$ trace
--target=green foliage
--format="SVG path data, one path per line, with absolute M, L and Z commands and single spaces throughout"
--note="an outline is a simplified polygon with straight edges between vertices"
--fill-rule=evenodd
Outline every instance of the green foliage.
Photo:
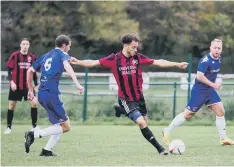
M 131 121 L 123 116 L 120 118 L 115 117 L 114 105 L 116 101 L 116 97 L 106 97 L 88 96 L 88 103 L 87 120 L 86 124 L 116 124 L 133 125 L 132 121 Z M 166 98 L 162 99 L 158 98 L 146 98 L 146 103 L 148 110 L 148 114 L 151 124 L 162 125 L 167 125 L 172 119 L 172 98 Z M 65 109 L 71 121 L 76 122 L 80 124 L 82 123 L 83 105 L 83 96 L 67 95 L 61 95 L 60 99 L 64 104 Z M 215 115 L 211 112 L 204 106 L 193 118 L 186 123 L 186 125 L 215 125 Z M 18 103 L 14 112 L 14 123 L 26 123 L 30 124 L 31 120 L 30 113 L 30 104 L 27 102 Z M 230 125 L 234 125 L 233 123 L 234 117 L 234 108 L 233 104 L 232 99 L 228 98 L 230 100 L 224 100 L 224 104 L 226 112 L 226 120 L 230 121 Z M 1 95 L 1 119 L 3 123 L 6 123 L 7 113 L 7 108 L 8 104 L 7 95 Z M 39 117 L 39 124 L 48 124 L 47 118 L 47 113 L 44 108 L 40 105 L 38 105 Z M 176 115 L 184 110 L 185 104 L 186 99 L 181 99 L 177 98 L 177 106 Z
M 130 12 L 130 16 L 134 18 L 139 21 L 140 25 L 140 33 L 145 35 L 145 47 L 150 48 L 149 52 L 155 51 L 154 53 L 162 54 L 162 52 L 165 54 L 186 55 L 186 54 L 192 46 L 197 45 L 201 47 L 206 47 L 212 39 L 218 37 L 224 40 L 224 49 L 233 48 L 229 46 L 233 46 L 233 39 L 230 39 L 230 36 L 233 32 L 232 14 L 217 13 L 220 9 L 215 7 L 214 2 L 151 2 L 147 3 L 141 2 L 130 2 L 128 8 Z M 144 15 L 140 15 L 141 11 L 145 11 Z M 231 6 L 234 7 L 234 3 L 230 3 Z
M 26 13 L 25 13 L 24 17 L 23 22 L 25 28 L 24 30 L 31 35 L 30 36 L 31 40 L 32 38 L 31 47 L 32 45 L 32 50 L 36 49 L 35 46 L 39 47 L 42 51 L 47 52 L 46 48 L 53 48 L 54 46 L 54 41 L 57 35 L 64 31 L 63 30 L 64 24 L 61 16 L 57 16 L 53 11 L 55 11 L 55 9 L 54 8 L 49 6 L 49 2 L 46 3 L 42 2 L 36 2 L 33 6 L 32 10 Z M 44 52 L 40 53 L 43 54 L 43 53 Z
M 225 110 L 225 116 L 226 120 L 234 121 L 234 104 L 232 100 L 229 100 L 229 102 L 228 100 L 226 104 L 224 104 Z
M 129 19 L 127 14 L 125 11 L 126 2 L 86 2 L 82 4 L 78 10 L 78 12 L 82 13 L 81 18 L 79 18 L 82 26 L 81 27 L 82 31 L 86 34 L 88 39 L 91 40 L 97 41 L 101 39 L 105 40 L 112 43 L 114 42 L 118 42 L 121 34 L 129 32 L 129 31 L 137 33 L 138 31 L 138 24 L 136 21 Z
M 215 38 L 219 38 L 223 40 L 223 56 L 226 62 L 221 72 L 227 73 L 234 72 L 234 47 L 234 23 L 234 3 L 229 1 L 223 2 L 209 2 L 205 1 L 199 2 L 187 2 L 151 1 L 147 2 L 135 1 L 120 1 L 116 2 L 112 1 L 68 1 L 31 1 L 11 2 L 3 1 L 1 6 L 2 10 L 2 17 L 1 21 L 2 25 L 2 62 L 1 60 L 2 69 L 5 69 L 5 64 L 11 52 L 19 48 L 19 40 L 23 37 L 29 37 L 31 44 L 31 49 L 38 56 L 54 47 L 54 41 L 56 36 L 60 34 L 68 34 L 72 39 L 72 46 L 71 54 L 82 60 L 86 55 L 100 55 L 105 56 L 113 52 L 117 52 L 121 47 L 119 41 L 119 37 L 125 33 L 129 32 L 139 34 L 142 40 L 141 51 L 151 57 L 156 58 L 160 55 L 163 59 L 166 55 L 170 55 L 169 59 L 177 61 L 187 61 L 187 53 L 192 51 L 194 57 L 200 57 L 209 51 L 210 41 Z M 198 47 L 198 53 L 193 50 L 194 46 Z M 77 71 L 84 71 L 80 68 L 76 68 Z M 193 66 L 196 71 L 196 61 Z
M 148 109 L 148 113 L 149 119 L 155 120 L 158 121 L 164 120 L 171 119 L 171 112 L 167 112 L 172 110 L 170 108 L 165 102 L 166 101 L 160 100 L 156 100 L 154 101 L 149 101 L 149 103 L 147 103 Z

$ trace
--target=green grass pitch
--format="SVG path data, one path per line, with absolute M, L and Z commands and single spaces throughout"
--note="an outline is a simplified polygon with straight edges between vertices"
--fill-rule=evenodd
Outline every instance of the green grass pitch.
M 12 134 L 8 135 L 4 135 L 5 125 L 2 124 L 1 131 L 1 166 L 74 166 L 107 165 L 116 166 L 129 165 L 139 166 L 143 165 L 156 166 L 185 166 L 197 166 L 195 165 L 206 166 L 208 165 L 213 166 L 234 166 L 234 146 L 219 146 L 219 140 L 218 133 L 215 126 L 197 126 L 191 127 L 183 126 L 176 129 L 173 133 L 173 138 L 183 140 L 187 148 L 184 155 L 178 155 L 160 156 L 157 152 L 143 137 L 137 126 L 100 126 L 74 125 L 70 132 L 62 135 L 59 141 L 53 150 L 58 156 L 56 157 L 40 157 L 39 154 L 41 150 L 45 145 L 48 139 L 49 138 L 36 139 L 32 146 L 29 154 L 25 153 L 24 146 L 24 131 L 28 130 L 31 126 L 27 125 L 21 125 L 13 124 Z M 149 126 L 161 144 L 162 143 L 161 134 L 161 129 L 164 127 L 153 126 Z M 234 127 L 230 125 L 227 129 L 230 138 L 234 139 Z M 46 128 L 44 124 L 41 128 Z

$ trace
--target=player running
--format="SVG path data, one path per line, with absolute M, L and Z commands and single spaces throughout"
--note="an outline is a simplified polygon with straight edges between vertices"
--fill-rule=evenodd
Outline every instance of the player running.
M 56 48 L 50 51 L 39 58 L 32 66 L 27 72 L 27 81 L 29 89 L 28 98 L 33 101 L 34 96 L 32 86 L 32 78 L 34 72 L 40 69 L 41 74 L 39 91 L 38 94 L 38 99 L 41 105 L 44 107 L 48 114 L 49 120 L 53 125 L 45 129 L 38 130 L 34 131 L 29 131 L 25 133 L 25 149 L 28 154 L 30 146 L 34 141 L 34 139 L 44 137 L 51 136 L 45 147 L 41 151 L 40 156 L 56 156 L 51 150 L 55 145 L 59 139 L 60 135 L 70 130 L 70 122 L 68 117 L 63 107 L 63 103 L 60 101 L 59 96 L 60 92 L 58 88 L 59 84 L 60 78 L 64 70 L 70 75 L 74 82 L 79 93 L 83 93 L 83 87 L 79 83 L 71 66 L 69 62 L 71 58 L 67 53 L 70 49 L 71 45 L 71 41 L 70 38 L 64 35 L 61 35 L 56 38 L 55 42 Z
M 214 39 L 211 43 L 210 49 L 210 53 L 203 57 L 200 61 L 198 67 L 195 83 L 192 89 L 191 93 L 191 97 L 184 112 L 176 116 L 168 127 L 163 129 L 163 137 L 165 144 L 169 144 L 170 140 L 170 135 L 173 129 L 182 124 L 186 120 L 192 117 L 204 104 L 212 111 L 216 114 L 216 126 L 218 130 L 220 138 L 220 145 L 233 145 L 234 141 L 229 139 L 226 134 L 226 129 L 225 112 L 223 104 L 220 98 L 215 89 L 219 89 L 223 85 L 220 83 L 215 83 L 217 75 L 220 70 L 221 62 L 222 41 L 218 39 Z
M 124 110 L 126 116 L 136 123 L 139 127 L 145 139 L 153 145 L 161 155 L 168 155 L 168 152 L 160 145 L 147 125 L 148 119 L 146 106 L 143 94 L 142 86 L 143 82 L 142 72 L 141 65 L 152 65 L 162 67 L 177 67 L 183 69 L 187 67 L 188 63 L 183 62 L 181 63 L 172 62 L 164 60 L 157 60 L 151 59 L 147 57 L 140 53 L 137 53 L 139 39 L 136 35 L 128 34 L 122 37 L 122 41 L 123 47 L 122 51 L 110 55 L 99 60 L 78 60 L 74 58 L 71 63 L 80 65 L 86 67 L 91 67 L 100 66 L 105 67 L 111 69 L 116 81 L 118 86 L 118 90 L 119 104 Z

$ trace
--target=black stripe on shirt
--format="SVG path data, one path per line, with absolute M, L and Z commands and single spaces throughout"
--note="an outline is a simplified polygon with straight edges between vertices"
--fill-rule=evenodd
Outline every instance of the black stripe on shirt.
M 121 67 L 122 67 L 121 61 L 121 57 L 118 57 L 116 63 L 117 61 L 117 66 L 116 64 L 118 75 L 119 81 L 121 90 L 124 94 L 125 98 L 125 100 L 129 100 L 129 96 L 127 94 L 124 84 L 124 80 L 122 75 L 122 71 L 118 69 Z

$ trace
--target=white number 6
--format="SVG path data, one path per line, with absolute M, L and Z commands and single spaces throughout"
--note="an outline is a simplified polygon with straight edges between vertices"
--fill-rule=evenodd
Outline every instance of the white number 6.
M 47 59 L 44 65 L 45 71 L 48 71 L 51 67 L 52 58 L 48 58 L 50 59 Z

